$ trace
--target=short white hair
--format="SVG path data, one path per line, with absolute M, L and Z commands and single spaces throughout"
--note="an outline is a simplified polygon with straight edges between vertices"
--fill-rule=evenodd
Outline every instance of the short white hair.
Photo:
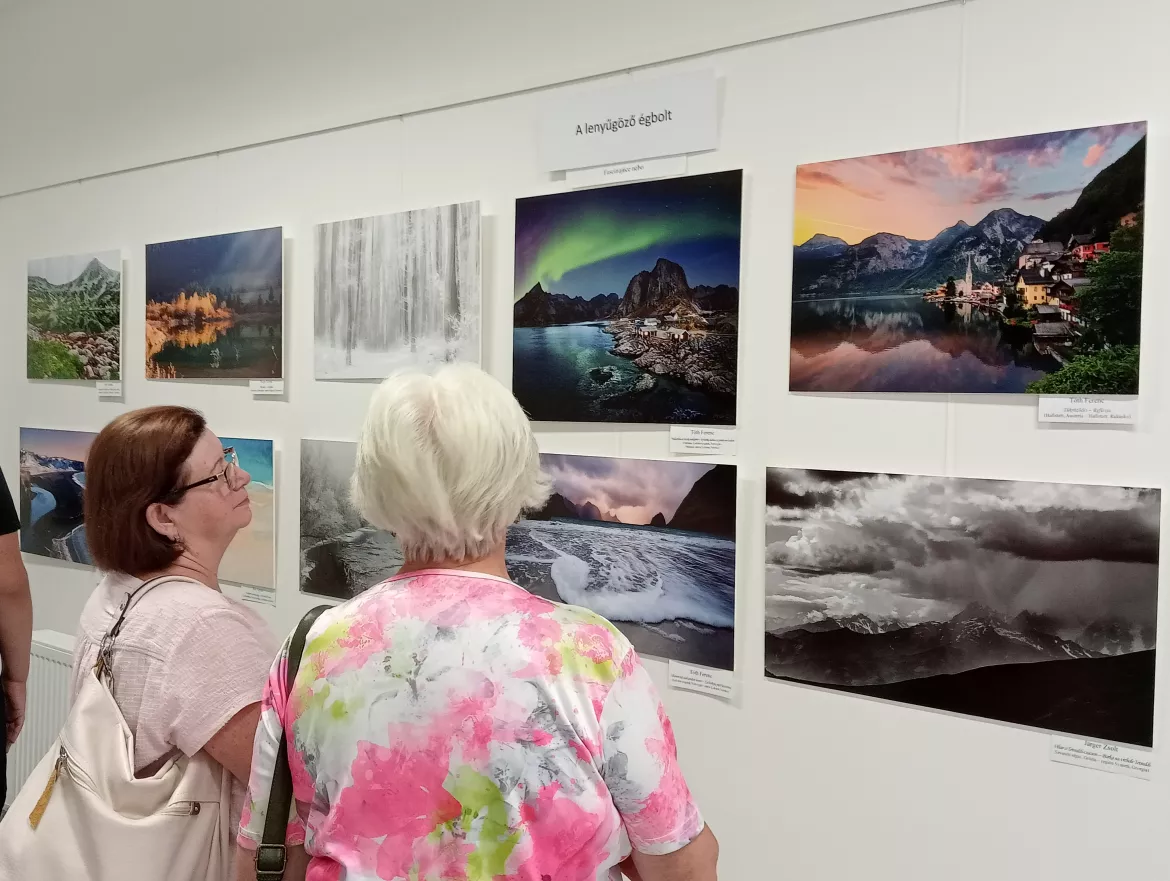
M 359 439 L 351 488 L 354 503 L 371 524 L 395 534 L 408 561 L 474 560 L 483 558 L 505 540 L 507 530 L 524 511 L 541 507 L 550 496 L 550 481 L 541 469 L 537 444 L 525 413 L 507 388 L 473 364 L 451 364 L 430 375 L 413 370 L 394 373 L 380 385 L 373 396 Z

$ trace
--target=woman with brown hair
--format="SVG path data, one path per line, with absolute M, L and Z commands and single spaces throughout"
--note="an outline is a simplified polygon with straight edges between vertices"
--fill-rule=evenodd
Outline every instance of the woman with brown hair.
M 119 416 L 101 431 L 91 446 L 86 466 L 85 519 L 89 550 L 103 577 L 82 612 L 74 657 L 73 696 L 98 661 L 102 642 L 131 596 L 144 583 L 165 577 L 134 596 L 110 658 L 114 697 L 134 737 L 135 765 L 139 776 L 149 776 L 176 754 L 193 756 L 203 750 L 232 774 L 231 829 L 239 825 L 263 687 L 278 645 L 261 617 L 221 593 L 216 575 L 222 558 L 237 532 L 248 525 L 252 516 L 247 489 L 250 476 L 207 426 L 203 415 L 186 408 L 170 406 L 140 409 Z

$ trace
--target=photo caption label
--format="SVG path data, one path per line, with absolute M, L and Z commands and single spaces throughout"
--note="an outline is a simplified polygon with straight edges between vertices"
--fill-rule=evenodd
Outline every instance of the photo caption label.
M 221 583 L 221 587 L 228 588 L 229 594 L 238 601 L 251 605 L 276 608 L 276 590 L 262 587 L 236 584 Z
M 284 379 L 252 379 L 249 384 L 250 390 L 253 395 L 283 395 L 284 391 Z
M 1052 423 L 1108 424 L 1123 426 L 1131 426 L 1137 423 L 1138 398 L 1111 398 L 1084 396 L 1040 396 L 1038 400 L 1038 421 Z
M 687 156 L 677 156 L 643 161 L 621 163 L 593 168 L 566 171 L 566 183 L 573 189 L 595 186 L 685 175 L 687 170 Z
M 734 427 L 725 427 L 673 425 L 670 428 L 670 453 L 675 454 L 690 454 L 731 456 L 737 453 L 738 428 Z
M 1053 734 L 1051 738 L 1050 761 L 1147 780 L 1151 780 L 1153 767 L 1152 753 L 1135 748 L 1106 742 Z
M 99 381 L 96 383 L 98 398 L 114 398 L 122 396 L 122 385 L 121 381 Z
M 727 701 L 733 701 L 737 693 L 737 684 L 732 671 L 710 668 L 669 660 L 669 680 L 671 688 L 690 691 L 715 697 Z

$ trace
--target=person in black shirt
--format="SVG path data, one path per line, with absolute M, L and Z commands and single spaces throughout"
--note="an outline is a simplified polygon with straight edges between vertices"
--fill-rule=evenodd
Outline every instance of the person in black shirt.
M 32 624 L 32 605 L 28 579 L 19 548 L 19 522 L 8 487 L 0 469 L 0 663 L 0 726 L 5 732 L 5 749 L 0 754 L 0 805 L 6 800 L 6 753 L 16 740 L 24 724 L 26 704 L 25 688 L 29 670 Z

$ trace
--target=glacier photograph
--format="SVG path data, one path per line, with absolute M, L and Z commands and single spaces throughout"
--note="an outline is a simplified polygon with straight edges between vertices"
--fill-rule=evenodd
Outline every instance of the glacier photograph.
M 22 552 L 88 565 L 92 563 L 87 543 L 84 515 L 85 466 L 89 448 L 97 433 L 35 428 L 20 428 L 19 506 L 21 527 L 20 544 Z

